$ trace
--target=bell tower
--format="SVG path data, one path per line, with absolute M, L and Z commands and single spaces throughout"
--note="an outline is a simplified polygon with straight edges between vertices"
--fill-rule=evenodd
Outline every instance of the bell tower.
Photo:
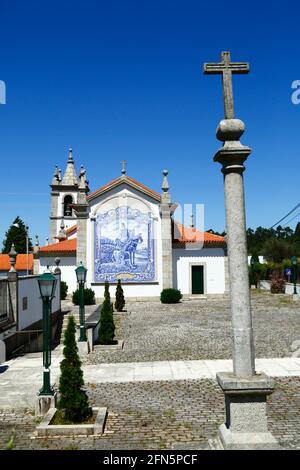
M 77 203 L 79 188 L 79 180 L 77 176 L 73 158 L 72 150 L 70 147 L 67 165 L 63 178 L 60 171 L 56 165 L 51 185 L 51 203 L 50 226 L 50 243 L 55 243 L 60 229 L 62 218 L 64 221 L 66 229 L 77 223 L 77 218 L 72 205 Z

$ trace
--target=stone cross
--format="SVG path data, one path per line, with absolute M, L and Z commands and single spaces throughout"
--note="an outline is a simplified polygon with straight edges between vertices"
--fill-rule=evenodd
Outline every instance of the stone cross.
M 223 144 L 214 157 L 214 161 L 221 163 L 224 183 L 228 259 L 230 279 L 230 295 L 232 326 L 233 360 L 233 372 L 217 373 L 217 380 L 225 395 L 226 422 L 219 428 L 219 437 L 224 449 L 258 449 L 277 448 L 277 442 L 268 430 L 266 408 L 266 397 L 274 391 L 274 381 L 270 378 L 263 374 L 255 373 L 255 358 L 249 283 L 244 190 L 243 173 L 245 169 L 244 163 L 250 154 L 252 149 L 241 144 L 240 139 L 244 132 L 245 127 L 242 121 L 234 118 L 232 87 L 232 73 L 248 73 L 249 65 L 245 63 L 230 63 L 230 54 L 222 52 L 222 64 L 204 64 L 204 73 L 222 73 L 225 108 L 225 119 L 220 122 L 217 131 L 217 137 Z
M 234 119 L 234 103 L 233 99 L 232 78 L 232 74 L 246 74 L 250 71 L 249 63 L 245 62 L 231 62 L 230 56 L 230 52 L 221 52 L 221 63 L 204 63 L 204 74 L 222 74 L 223 92 L 224 97 L 224 101 L 225 119 Z
M 123 176 L 124 175 L 126 174 L 126 170 L 125 165 L 128 163 L 124 160 L 123 160 L 120 162 L 122 166 L 121 172 Z

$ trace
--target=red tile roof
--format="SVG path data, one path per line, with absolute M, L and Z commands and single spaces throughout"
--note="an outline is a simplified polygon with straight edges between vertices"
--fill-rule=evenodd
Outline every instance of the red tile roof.
M 42 253 L 55 253 L 72 252 L 76 252 L 77 243 L 77 239 L 73 237 L 73 239 L 66 240 L 56 243 L 45 246 L 40 248 L 39 252 Z
M 29 271 L 33 271 L 33 254 L 29 253 L 27 258 L 27 254 L 18 254 L 16 258 L 16 262 L 15 267 L 16 271 L 23 271 L 28 269 Z M 11 266 L 10 267 L 9 255 L 7 254 L 0 254 L 0 271 L 9 271 Z M 28 258 L 28 268 L 27 265 L 27 260 Z
M 195 228 L 185 226 L 179 223 L 174 221 L 174 243 L 198 243 L 222 245 L 226 244 L 225 238 L 221 236 L 209 233 L 210 232 L 202 232 Z
M 195 228 L 187 227 L 177 222 L 173 222 L 174 226 L 174 238 L 173 242 L 178 244 L 193 243 L 203 243 L 206 245 L 225 245 L 226 242 L 224 237 L 206 232 L 202 232 Z M 77 246 L 77 238 L 66 240 L 60 242 L 45 246 L 40 248 L 40 252 L 45 253 L 75 253 Z M 73 233 L 77 230 L 77 226 L 75 225 L 68 230 Z
M 127 182 L 133 186 L 136 186 L 142 190 L 147 193 L 150 193 L 155 199 L 159 200 L 161 199 L 161 195 L 155 191 L 142 184 L 130 177 L 126 175 L 125 177 L 119 177 L 113 180 L 109 183 L 101 187 L 97 190 L 91 193 L 87 196 L 87 199 L 90 200 L 96 197 L 97 195 L 107 191 L 111 188 Z

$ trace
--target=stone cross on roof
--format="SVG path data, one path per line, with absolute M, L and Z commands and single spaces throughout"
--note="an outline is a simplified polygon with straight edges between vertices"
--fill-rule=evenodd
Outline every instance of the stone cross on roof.
M 234 106 L 232 84 L 232 74 L 246 74 L 250 71 L 249 63 L 245 62 L 231 62 L 230 52 L 222 52 L 221 57 L 221 63 L 204 63 L 204 74 L 222 74 L 223 89 L 224 101 L 225 119 L 234 119 Z
M 122 166 L 121 171 L 122 175 L 125 175 L 126 173 L 126 169 L 125 167 L 127 163 L 125 160 L 123 160 L 120 162 Z

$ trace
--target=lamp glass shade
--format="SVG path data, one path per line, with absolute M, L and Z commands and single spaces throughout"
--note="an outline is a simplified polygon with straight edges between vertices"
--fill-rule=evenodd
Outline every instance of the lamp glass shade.
M 86 280 L 87 269 L 81 263 L 80 266 L 79 266 L 75 269 L 77 280 L 80 284 L 80 282 L 85 282 Z
M 47 272 L 39 276 L 38 281 L 40 291 L 41 295 L 42 298 L 46 298 L 53 297 L 54 295 L 55 290 L 57 282 L 57 280 L 53 274 Z
M 293 265 L 297 265 L 297 257 L 295 256 L 294 255 L 291 259 L 291 261 Z

